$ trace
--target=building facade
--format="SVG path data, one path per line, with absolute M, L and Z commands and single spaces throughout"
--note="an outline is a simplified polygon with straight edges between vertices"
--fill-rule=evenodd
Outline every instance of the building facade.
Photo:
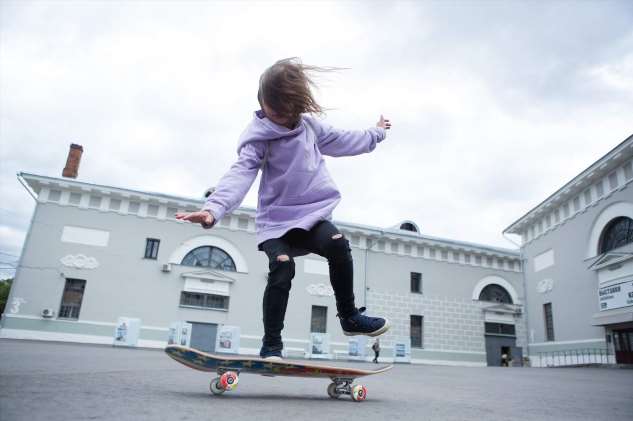
M 193 199 L 87 183 L 71 179 L 21 173 L 17 176 L 37 202 L 2 322 L 0 337 L 112 344 L 119 317 L 140 319 L 139 346 L 162 347 L 167 343 L 170 324 L 176 322 L 192 323 L 191 346 L 213 352 L 219 326 L 238 327 L 241 354 L 258 354 L 263 332 L 261 302 L 267 280 L 268 260 L 256 247 L 254 209 L 240 208 L 227 216 L 212 230 L 174 219 L 175 212 L 199 210 L 205 199 Z M 501 365 L 504 353 L 515 365 L 521 364 L 527 343 L 522 263 L 518 251 L 425 236 L 411 220 L 386 229 L 343 222 L 335 222 L 350 243 L 354 260 L 354 284 L 357 307 L 366 306 L 370 314 L 387 316 L 393 327 L 381 338 L 382 358 L 393 361 L 396 345 L 405 343 L 411 362 L 462 365 Z M 327 335 L 329 358 L 347 358 L 350 344 L 339 327 L 326 261 L 317 255 L 296 258 L 296 270 L 283 335 L 288 356 L 310 357 L 314 333 Z M 362 346 L 369 351 L 371 340 Z
M 521 252 L 524 265 L 529 357 L 533 365 L 558 365 L 562 363 L 609 362 L 633 364 L 633 187 L 633 136 L 631 136 L 509 227 L 503 232 L 518 235 L 522 238 Z

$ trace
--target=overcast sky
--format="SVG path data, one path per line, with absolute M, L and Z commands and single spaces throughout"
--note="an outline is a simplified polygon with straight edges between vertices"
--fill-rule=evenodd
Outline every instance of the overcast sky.
M 633 1 L 500 2 L 298 2 L 112 1 L 5 1 L 0 1 L 0 161 L 0 261 L 14 260 L 20 253 L 35 203 L 15 178 L 18 170 L 60 178 L 71 141 L 84 146 L 79 181 L 199 198 L 206 187 L 215 184 L 235 160 L 237 139 L 257 108 L 256 93 L 259 75 L 277 59 L 298 55 L 305 63 L 348 68 L 323 80 L 317 98 L 329 109 L 325 120 L 339 128 L 360 129 L 374 125 L 381 113 L 392 120 L 393 129 L 372 154 L 346 158 L 325 158 L 343 197 L 334 219 L 386 228 L 406 219 L 415 220 L 424 234 L 509 248 L 515 247 L 502 237 L 502 230 L 633 133 Z M 255 208 L 258 180 L 242 203 Z

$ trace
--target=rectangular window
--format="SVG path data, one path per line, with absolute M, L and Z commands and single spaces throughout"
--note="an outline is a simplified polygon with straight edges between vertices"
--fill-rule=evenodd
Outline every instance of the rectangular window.
M 147 209 L 147 215 L 150 216 L 157 216 L 159 210 L 159 206 L 158 205 L 150 204 Z
M 553 322 L 552 307 L 551 303 L 547 303 L 543 305 L 545 325 L 546 341 L 554 341 L 554 329 Z
M 417 315 L 410 315 L 410 330 L 411 348 L 423 348 L 423 316 Z
M 140 203 L 138 202 L 129 202 L 128 211 L 128 213 L 133 214 L 137 214 L 139 211 L 140 207 Z
M 91 195 L 89 199 L 89 207 L 94 208 L 100 208 L 102 200 L 102 198 L 98 196 L 93 196 Z
M 122 200 L 118 199 L 111 198 L 110 201 L 109 209 L 115 211 L 119 211 L 121 206 L 121 201 Z
M 444 260 L 448 260 L 448 251 L 446 250 L 442 250 L 441 253 L 441 259 Z
M 584 193 L 585 204 L 588 205 L 592 202 L 592 193 L 590 188 L 589 188 L 585 190 Z
M 326 333 L 327 321 L 327 307 L 323 306 L 318 306 L 312 305 L 311 326 L 311 332 L 316 333 Z
M 59 190 L 50 190 L 48 198 L 49 201 L 53 201 L 57 202 L 60 200 L 61 196 L 61 191 Z
M 157 239 L 147 238 L 146 243 L 145 255 L 144 258 L 151 259 L 157 259 L 157 257 L 159 246 L 160 240 Z
M 624 171 L 625 179 L 627 180 L 631 180 L 633 177 L 633 171 L 632 164 L 629 160 L 624 166 Z
M 499 323 L 495 323 L 485 322 L 485 334 L 502 335 L 508 335 L 515 336 L 515 326 L 510 324 Z
M 436 250 L 432 248 L 430 250 L 430 258 L 435 259 L 436 257 Z
M 197 293 L 182 291 L 181 293 L 180 306 L 186 306 L 197 307 L 207 309 L 228 310 L 229 304 L 229 297 L 221 295 Z
M 411 292 L 416 293 L 420 293 L 420 295 L 423 291 L 422 286 L 422 275 L 421 273 L 411 272 L 410 276 L 411 288 Z
M 407 244 L 405 244 L 404 249 L 404 253 L 408 255 L 412 254 L 411 253 L 412 248 L 411 245 Z
M 554 212 L 554 219 L 555 223 L 559 223 L 560 221 L 560 209 L 556 208 Z
M 79 205 L 81 200 L 81 195 L 80 193 L 72 192 L 70 195 L 69 199 L 69 203 L 73 205 Z
M 72 279 L 68 278 L 66 281 L 59 312 L 57 317 L 61 318 L 77 320 L 79 317 L 86 281 L 79 279 Z
M 599 180 L 596 184 L 596 194 L 598 198 L 602 197 L 604 194 L 603 180 Z
M 466 264 L 470 264 L 471 260 L 471 255 L 469 254 L 465 254 L 465 262 Z
M 567 218 L 569 215 L 569 206 L 568 202 L 567 202 L 562 205 L 563 213 L 564 218 Z
M 608 176 L 610 189 L 613 190 L 617 188 L 618 186 L 618 181 L 617 172 L 613 171 L 615 172 L 612 173 Z

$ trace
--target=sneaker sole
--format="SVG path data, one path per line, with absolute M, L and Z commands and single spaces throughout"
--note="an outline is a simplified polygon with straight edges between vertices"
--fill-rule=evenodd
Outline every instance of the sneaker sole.
M 390 324 L 389 320 L 385 319 L 385 324 L 379 329 L 375 331 L 367 333 L 368 332 L 351 332 L 343 331 L 344 335 L 347 336 L 356 336 L 363 335 L 373 337 L 378 336 L 384 333 L 389 330 L 390 326 Z
M 282 357 L 276 356 L 269 356 L 262 359 L 269 361 L 283 361 Z

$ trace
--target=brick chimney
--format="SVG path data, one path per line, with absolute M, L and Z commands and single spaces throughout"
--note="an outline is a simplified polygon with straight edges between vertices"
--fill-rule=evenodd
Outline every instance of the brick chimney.
M 83 146 L 75 144 L 71 144 L 70 147 L 65 168 L 63 169 L 62 176 L 69 178 L 77 178 L 79 166 L 81 158 L 83 151 Z

